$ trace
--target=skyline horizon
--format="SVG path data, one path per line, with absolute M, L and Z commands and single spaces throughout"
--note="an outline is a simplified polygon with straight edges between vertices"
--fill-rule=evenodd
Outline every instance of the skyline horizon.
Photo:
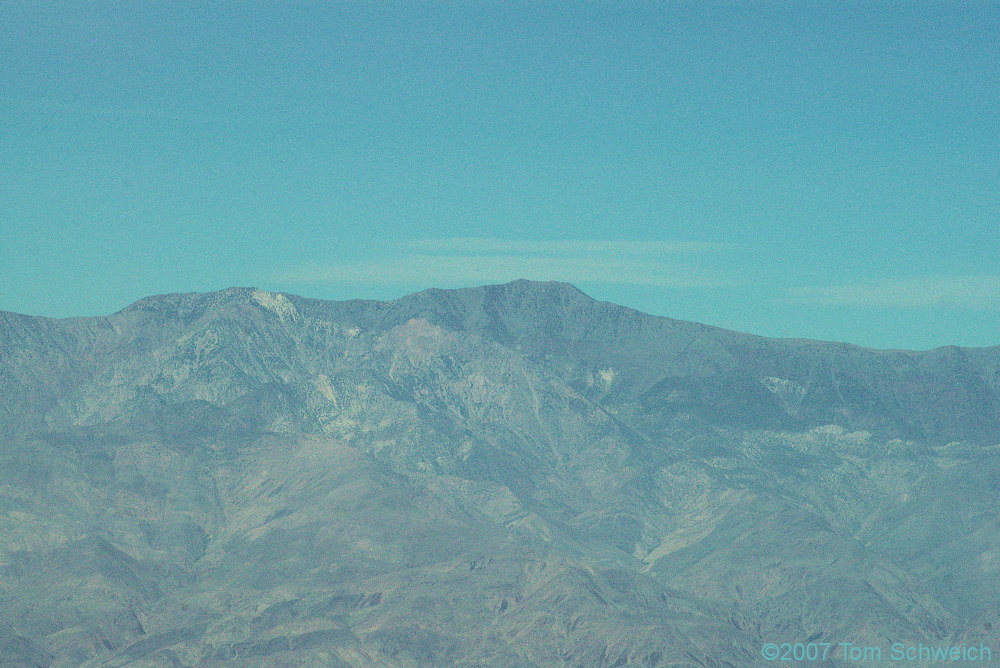
M 266 3 L 242 8 L 213 2 L 181 5 L 39 2 L 0 2 L 0 119 L 0 308 L 59 317 L 99 313 L 149 294 L 251 284 L 325 299 L 396 297 L 429 286 L 448 288 L 528 277 L 569 281 L 600 298 L 650 313 L 770 336 L 841 340 L 876 348 L 929 349 L 939 345 L 992 346 L 1000 329 L 1000 136 L 995 127 L 1000 104 L 1000 6 L 973 2 L 903 6 L 889 3 L 719 4 L 508 3 L 492 5 Z
M 810 336 L 776 336 L 738 329 L 701 321 L 654 313 L 622 303 L 597 297 L 573 282 L 560 280 L 539 280 L 527 278 L 518 278 L 509 281 L 449 287 L 428 286 L 393 297 L 378 298 L 362 297 L 349 297 L 342 299 L 316 297 L 295 291 L 283 290 L 271 290 L 255 285 L 232 285 L 217 289 L 152 293 L 133 300 L 116 310 L 101 313 L 66 316 L 52 316 L 14 311 L 0 308 L 0 312 L 12 313 L 21 316 L 35 317 L 53 320 L 67 320 L 111 317 L 124 312 L 139 303 L 156 298 L 190 295 L 212 295 L 235 291 L 256 291 L 314 301 L 341 303 L 356 301 L 386 303 L 397 302 L 427 292 L 439 291 L 448 292 L 504 287 L 519 283 L 540 284 L 554 284 L 574 289 L 591 301 L 608 304 L 637 312 L 647 316 L 701 325 L 720 330 L 764 339 L 836 344 L 883 352 L 899 352 L 922 353 L 944 348 L 985 349 L 1000 347 L 1000 343 L 971 346 L 947 343 L 927 348 L 884 347 L 870 346 L 852 341 Z

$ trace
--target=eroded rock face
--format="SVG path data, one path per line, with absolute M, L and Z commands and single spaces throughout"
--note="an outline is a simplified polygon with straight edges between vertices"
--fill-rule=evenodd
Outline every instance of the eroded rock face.
M 110 317 L 57 320 L 0 314 L 0 664 L 20 665 L 124 664 L 135 659 L 149 665 L 758 665 L 762 642 L 811 641 L 889 647 L 893 642 L 991 643 L 1000 624 L 1000 526 L 1000 348 L 879 351 L 832 343 L 767 339 L 644 314 L 592 300 L 567 284 L 519 282 L 501 286 L 420 293 L 392 302 L 325 302 L 251 289 L 147 298 Z

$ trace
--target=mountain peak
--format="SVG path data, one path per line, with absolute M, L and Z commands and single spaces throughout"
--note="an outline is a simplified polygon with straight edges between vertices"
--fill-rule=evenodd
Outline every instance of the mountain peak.
M 403 300 L 419 295 L 425 295 L 454 296 L 460 298 L 467 295 L 482 294 L 493 296 L 506 296 L 515 295 L 521 297 L 529 296 L 550 298 L 557 297 L 581 298 L 587 301 L 596 301 L 571 283 L 556 281 L 545 281 L 531 280 L 522 278 L 505 283 L 459 288 L 431 288 L 399 298 Z
M 566 292 L 575 293 L 586 296 L 581 290 L 571 283 L 560 281 L 542 281 L 520 278 L 502 285 L 510 288 L 542 290 Z
M 249 300 L 254 292 L 259 289 L 252 287 L 239 287 L 235 286 L 216 291 L 207 292 L 167 293 L 152 295 L 139 299 L 120 310 L 117 314 L 150 312 L 181 311 L 192 307 L 200 303 L 209 303 L 216 304 L 224 302 L 243 301 Z

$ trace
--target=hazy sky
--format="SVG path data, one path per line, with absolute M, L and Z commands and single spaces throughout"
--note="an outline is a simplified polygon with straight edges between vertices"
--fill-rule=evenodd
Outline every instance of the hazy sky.
M 105 314 L 148 294 L 250 285 L 320 298 L 395 297 L 426 287 L 456 287 L 526 278 L 570 281 L 592 296 L 660 314 L 768 335 L 833 339 L 880 347 L 1000 345 L 1000 2 L 784 3 L 542 3 L 50 2 L 0 2 L 0 309 L 52 316 Z

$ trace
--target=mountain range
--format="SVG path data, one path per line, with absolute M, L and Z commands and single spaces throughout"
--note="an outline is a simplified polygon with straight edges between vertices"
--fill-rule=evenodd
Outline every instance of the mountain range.
M 880 665 L 894 646 L 990 647 L 1000 655 L 1000 526 L 1000 347 L 877 350 L 833 342 L 768 338 L 651 315 L 592 299 L 569 284 L 518 281 L 504 285 L 420 292 L 394 301 L 323 301 L 249 288 L 147 297 L 108 317 L 53 319 L 0 312 L 0 664 L 20 666 L 371 666 L 732 666 L 799 665 L 762 654 L 766 643 L 830 645 L 829 654 L 811 665 Z M 855 662 L 842 642 L 882 652 Z

